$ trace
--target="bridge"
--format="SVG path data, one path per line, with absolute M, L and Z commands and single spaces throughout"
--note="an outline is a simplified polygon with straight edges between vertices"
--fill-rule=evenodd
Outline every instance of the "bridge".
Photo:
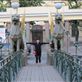
M 21 7 L 23 8 L 18 8 L 17 12 L 16 10 L 11 8 L 7 8 L 7 11 L 5 12 L 0 12 L 0 22 L 11 22 L 11 15 L 17 13 L 21 16 L 25 14 L 26 19 L 25 18 L 26 22 L 31 21 L 48 21 L 49 19 L 48 15 L 49 17 L 49 13 L 52 13 L 53 18 L 55 21 L 55 15 L 57 11 L 55 7 L 24 7 L 26 8 Z M 63 16 L 63 19 L 66 20 L 81 20 L 82 18 L 82 11 L 81 13 L 82 9 L 69 9 L 68 6 L 66 6 L 62 7 L 59 11 L 59 14 L 60 12 Z M 25 10 L 25 13 L 24 12 Z M 21 19 L 20 20 L 21 22 Z
M 50 50 L 47 54 L 46 49 L 46 47 L 43 47 L 42 50 L 42 62 L 37 64 L 35 62 L 35 58 L 33 54 L 30 55 L 25 57 L 27 59 L 24 59 L 24 55 L 23 51 L 22 50 L 17 52 L 12 53 L 8 53 L 10 54 L 2 60 L 0 62 L 0 82 L 82 82 L 82 70 L 81 61 L 82 63 L 81 58 L 82 56 L 79 56 L 77 57 L 73 55 L 71 55 L 63 51 L 54 50 L 54 52 L 50 52 Z
M 73 52 L 71 53 L 65 52 L 66 46 L 65 47 L 64 45 L 65 49 L 59 50 L 54 50 L 52 53 L 49 49 L 47 52 L 47 50 L 43 48 L 42 55 L 42 62 L 37 64 L 35 62 L 35 56 L 32 54 L 29 56 L 24 53 L 23 50 L 12 53 L 8 53 L 8 55 L 1 60 L 0 61 L 0 82 L 82 82 L 82 54 L 80 51 L 76 56 L 74 51 L 73 53 L 75 47 L 73 45 L 72 48 L 69 46 L 69 50 Z M 48 13 L 51 12 L 54 18 L 56 11 L 57 10 L 53 7 L 38 7 L 38 9 L 35 6 L 30 8 L 25 8 L 24 10 L 23 11 L 21 7 L 20 10 L 22 12 L 17 11 L 17 12 L 21 17 L 24 13 L 24 11 L 25 10 L 26 21 L 47 21 L 48 19 Z M 65 8 L 63 9 L 58 11 L 61 12 L 63 15 L 64 13 L 64 20 L 82 20 L 82 15 L 81 9 L 71 10 L 67 9 L 69 8 Z M 0 13 L 0 22 L 10 22 L 11 20 L 11 15 L 16 13 L 13 12 L 16 11 L 10 8 L 6 11 L 10 11 L 8 12 Z M 44 11 L 41 13 L 40 9 L 41 10 Z M 38 10 L 39 10 L 40 11 L 36 11 Z M 82 47 L 80 47 L 81 48 L 82 50 Z M 31 11 L 32 10 L 34 11 Z

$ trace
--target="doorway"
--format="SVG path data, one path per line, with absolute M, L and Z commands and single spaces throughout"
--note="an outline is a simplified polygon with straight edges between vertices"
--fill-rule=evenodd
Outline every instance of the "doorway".
M 40 40 L 40 42 L 43 42 L 43 29 L 41 25 L 34 25 L 31 31 L 32 33 L 32 42 L 36 42 L 36 40 Z

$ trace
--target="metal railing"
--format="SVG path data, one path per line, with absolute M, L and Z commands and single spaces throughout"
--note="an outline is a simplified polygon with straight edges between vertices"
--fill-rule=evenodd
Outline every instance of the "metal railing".
M 80 62 L 79 58 L 75 57 L 77 56 L 73 57 L 75 56 L 70 56 L 70 55 L 63 52 L 57 51 L 55 51 L 53 55 L 53 62 L 54 66 L 58 71 L 63 78 L 66 82 L 82 82 L 82 65 L 81 67 Z
M 12 53 L 11 52 L 10 56 L 7 57 L 1 61 L 0 62 L 0 82 L 13 82 L 11 81 L 15 80 L 17 74 L 19 70 L 22 66 L 23 59 L 21 58 L 23 58 L 22 55 L 22 51 L 18 52 L 20 51 Z

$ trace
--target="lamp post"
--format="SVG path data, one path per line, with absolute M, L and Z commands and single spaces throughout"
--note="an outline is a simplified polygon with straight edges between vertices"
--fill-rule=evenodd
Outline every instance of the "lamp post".
M 54 31 L 55 33 L 55 37 L 57 41 L 57 50 L 61 50 L 61 40 L 63 37 L 64 32 L 63 27 L 62 20 L 62 16 L 58 11 L 58 9 L 61 9 L 62 5 L 61 3 L 57 3 L 56 2 L 55 7 L 57 10 L 55 17 L 55 27 Z
M 12 20 L 10 31 L 10 41 L 11 51 L 17 51 L 21 48 L 19 46 L 20 44 L 20 38 L 19 40 L 20 36 L 20 15 L 18 13 L 19 2 L 12 2 L 11 5 L 12 8 L 15 9 L 16 12 L 12 14 L 14 15 L 11 15 L 11 22 Z
M 68 52 L 68 48 L 69 44 L 68 46 L 69 37 L 68 34 L 69 36 L 69 31 L 66 31 L 67 41 L 67 54 Z
M 75 28 L 74 31 L 75 37 L 75 41 L 74 45 L 76 49 L 75 52 L 76 57 L 77 55 L 77 51 L 78 45 L 79 35 L 78 22 L 77 20 L 73 20 L 73 25 L 71 26 Z

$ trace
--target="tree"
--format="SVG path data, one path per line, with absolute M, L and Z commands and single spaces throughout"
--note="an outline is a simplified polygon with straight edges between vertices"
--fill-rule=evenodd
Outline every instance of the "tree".
M 0 10 L 1 12 L 6 11 L 6 4 L 2 4 L 4 3 L 0 1 Z
M 43 0 L 19 0 L 20 7 L 24 7 L 35 6 L 41 6 L 42 3 L 44 3 Z
M 80 2 L 77 1 L 79 0 L 68 0 L 69 4 L 69 8 L 79 8 L 81 6 Z
M 19 0 L 20 7 L 24 7 L 35 6 L 41 6 L 42 3 L 44 3 L 43 0 Z M 0 11 L 6 11 L 6 8 L 11 6 L 11 0 L 4 0 L 0 0 Z M 4 5 L 4 1 L 6 2 Z
M 0 0 L 0 11 L 2 12 L 6 11 L 6 8 L 9 7 L 10 7 L 11 0 Z
M 19 0 L 20 7 L 24 7 L 35 6 L 41 6 L 41 4 L 44 4 L 43 0 Z M 32 25 L 36 23 L 34 21 L 30 21 L 31 26 Z

